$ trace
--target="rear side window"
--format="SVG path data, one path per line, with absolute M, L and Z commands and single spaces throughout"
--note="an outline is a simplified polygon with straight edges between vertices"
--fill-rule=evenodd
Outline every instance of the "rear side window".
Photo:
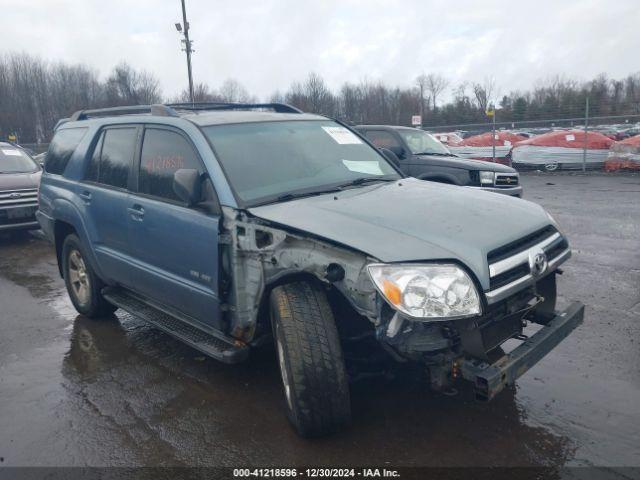
M 401 146 L 399 142 L 391 133 L 385 131 L 377 130 L 371 130 L 364 133 L 366 137 L 375 147 L 380 148 L 385 148 Z
M 138 189 L 140 193 L 146 194 L 177 202 L 179 201 L 173 190 L 173 177 L 175 172 L 180 169 L 194 169 L 203 174 L 202 165 L 198 156 L 192 146 L 182 135 L 172 131 L 160 129 L 147 128 L 145 131 L 141 155 Z
M 46 156 L 45 171 L 52 174 L 62 175 L 73 153 L 86 133 L 87 129 L 85 126 L 81 128 L 70 128 L 59 130 L 54 136 L 50 145 Z
M 119 188 L 127 189 L 128 184 L 128 180 L 135 149 L 137 137 L 137 127 L 128 127 L 126 128 L 111 128 L 104 131 L 94 151 L 87 173 L 87 179 L 93 180 L 99 183 Z

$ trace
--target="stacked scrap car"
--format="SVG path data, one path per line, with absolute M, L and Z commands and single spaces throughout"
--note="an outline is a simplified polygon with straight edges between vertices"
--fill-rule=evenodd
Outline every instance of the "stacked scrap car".
M 556 131 L 541 135 L 519 142 L 513 146 L 511 153 L 511 159 L 514 167 L 523 169 L 532 168 L 543 168 L 550 172 L 559 169 L 582 169 L 583 161 L 586 160 L 586 166 L 591 169 L 602 168 L 614 141 L 602 134 L 595 132 L 585 132 L 581 130 L 568 130 L 566 131 Z
M 507 165 L 511 163 L 508 155 L 513 145 L 517 142 L 526 140 L 526 137 L 506 131 L 500 131 L 495 133 L 490 132 L 470 137 L 455 145 L 449 147 L 451 152 L 461 157 L 492 162 L 495 148 L 495 162 Z
M 611 147 L 604 165 L 604 170 L 607 171 L 632 170 L 640 170 L 640 135 L 637 135 L 615 143 Z

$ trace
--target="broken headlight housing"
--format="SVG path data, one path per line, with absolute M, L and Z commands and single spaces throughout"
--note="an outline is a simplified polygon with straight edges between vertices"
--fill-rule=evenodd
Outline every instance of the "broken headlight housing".
M 454 264 L 369 264 L 368 271 L 376 287 L 385 300 L 395 309 L 410 317 L 429 320 L 447 320 L 478 315 L 482 312 L 479 294 L 470 276 L 461 268 Z

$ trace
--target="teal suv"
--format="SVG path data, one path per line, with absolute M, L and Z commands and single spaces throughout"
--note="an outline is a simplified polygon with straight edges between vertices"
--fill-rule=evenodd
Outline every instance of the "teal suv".
M 355 347 L 371 366 L 381 357 L 402 367 L 419 366 L 433 390 L 451 393 L 457 381 L 472 381 L 478 398 L 488 401 L 552 350 L 582 322 L 584 307 L 575 302 L 562 312 L 556 311 L 556 276 L 571 253 L 567 238 L 552 217 L 536 204 L 518 198 L 407 177 L 362 135 L 336 120 L 304 113 L 285 104 L 229 104 L 217 103 L 138 106 L 78 112 L 59 122 L 47 155 L 39 193 L 38 222 L 55 247 L 59 268 L 74 306 L 85 317 L 107 318 L 120 307 L 208 355 L 228 364 L 242 361 L 258 346 L 273 341 L 282 379 L 284 409 L 301 436 L 325 435 L 347 426 L 351 418 L 349 383 L 358 377 L 358 368 L 346 354 Z M 514 337 L 522 343 L 506 354 L 500 345 Z M 542 325 L 535 334 L 525 338 L 523 327 L 530 322 Z

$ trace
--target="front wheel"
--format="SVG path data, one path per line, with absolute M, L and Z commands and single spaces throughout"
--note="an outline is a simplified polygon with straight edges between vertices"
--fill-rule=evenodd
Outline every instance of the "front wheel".
M 94 271 L 83 252 L 79 238 L 72 233 L 65 238 L 62 249 L 63 273 L 68 293 L 73 304 L 78 312 L 90 318 L 104 317 L 114 312 L 117 308 L 105 300 L 100 291 L 104 285 Z
M 288 418 L 301 436 L 308 437 L 316 437 L 336 432 L 349 424 L 351 417 L 349 388 L 340 341 L 332 312 L 325 293 L 320 287 L 307 282 L 297 282 L 276 287 L 271 294 L 271 317 L 278 359 L 282 378 Z

